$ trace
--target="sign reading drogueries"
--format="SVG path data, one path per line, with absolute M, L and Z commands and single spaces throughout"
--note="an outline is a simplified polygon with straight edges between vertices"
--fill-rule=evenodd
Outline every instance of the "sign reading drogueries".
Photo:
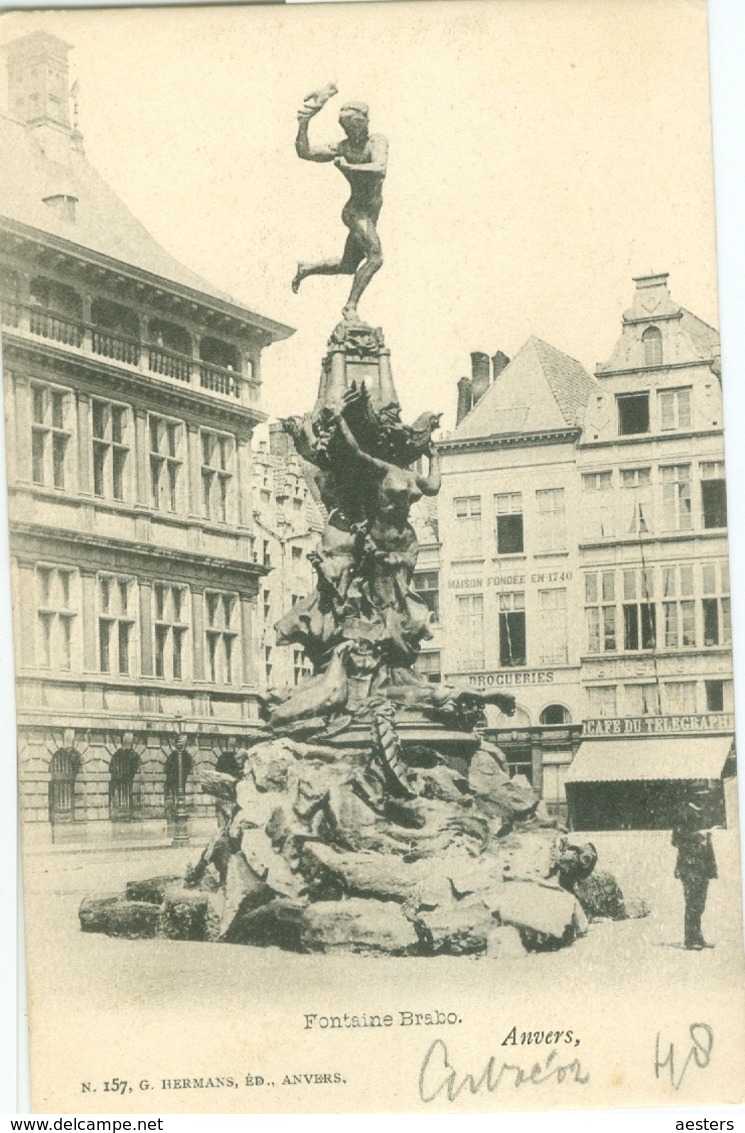
M 554 682 L 555 676 L 554 670 L 546 669 L 532 669 L 530 670 L 507 670 L 482 673 L 466 674 L 469 683 L 479 688 L 550 684 Z M 461 679 L 464 674 L 460 674 Z

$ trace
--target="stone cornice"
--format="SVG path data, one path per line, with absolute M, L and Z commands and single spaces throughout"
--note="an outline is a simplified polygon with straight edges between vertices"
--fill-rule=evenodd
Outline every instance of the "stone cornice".
M 436 446 L 438 451 L 458 451 L 491 450 L 497 448 L 529 446 L 575 442 L 581 434 L 581 427 L 576 426 L 563 429 L 507 434 L 496 434 L 472 438 L 460 438 L 456 437 L 439 440 Z
M 4 369 L 10 369 L 14 359 L 24 360 L 68 375 L 79 380 L 82 372 L 91 377 L 105 377 L 107 395 L 114 391 L 131 394 L 133 388 L 145 398 L 148 408 L 154 409 L 156 401 L 162 403 L 166 410 L 172 412 L 174 404 L 188 405 L 204 420 L 205 410 L 208 416 L 227 422 L 240 422 L 252 429 L 268 419 L 268 414 L 260 409 L 237 402 L 222 400 L 185 383 L 167 383 L 156 376 L 150 376 L 135 369 L 125 369 L 104 359 L 55 347 L 45 342 L 38 342 L 14 336 L 12 330 L 5 328 L 3 335 Z
M 675 311 L 671 311 L 664 313 L 655 314 L 654 312 L 644 316 L 629 316 L 625 313 L 622 317 L 622 321 L 623 325 L 649 324 L 653 324 L 664 321 L 682 320 L 683 312 L 682 308 Z
M 596 378 L 601 379 L 618 376 L 647 374 L 658 376 L 670 370 L 679 370 L 700 367 L 711 368 L 716 359 L 713 354 L 711 358 L 703 359 L 692 359 L 684 362 L 664 363 L 658 366 L 646 366 L 612 369 L 604 369 L 596 366 L 595 374 Z
M 0 231 L 8 234 L 19 252 L 24 244 L 30 244 L 43 253 L 48 250 L 83 266 L 93 267 L 120 285 L 125 282 L 146 287 L 160 293 L 166 292 L 200 308 L 222 315 L 261 336 L 265 345 L 288 338 L 295 333 L 293 328 L 255 313 L 232 302 L 154 274 L 133 265 L 125 263 L 56 235 L 32 227 L 5 217 L 0 217 Z
M 90 533 L 11 520 L 10 525 L 11 553 L 18 558 L 32 560 L 39 557 L 41 545 L 54 543 L 59 555 L 59 547 L 70 556 L 70 561 L 84 571 L 88 565 L 91 570 L 99 569 L 90 562 L 95 559 L 104 564 L 111 558 L 111 565 L 104 565 L 101 569 L 132 571 L 144 577 L 158 577 L 158 568 L 168 568 L 181 574 L 185 569 L 195 581 L 203 581 L 205 585 L 222 587 L 248 581 L 255 586 L 261 578 L 269 573 L 269 569 L 260 564 L 179 549 L 167 548 L 149 543 L 119 540 Z
M 581 440 L 579 445 L 580 449 L 597 449 L 602 447 L 623 446 L 644 443 L 659 443 L 660 441 L 689 440 L 714 436 L 724 437 L 723 428 L 710 428 L 693 431 L 675 431 L 652 433 L 652 432 L 611 437 L 606 439 L 591 440 Z M 680 463 L 698 456 L 697 453 L 689 453 L 680 456 Z M 653 459 L 651 455 L 648 459 Z

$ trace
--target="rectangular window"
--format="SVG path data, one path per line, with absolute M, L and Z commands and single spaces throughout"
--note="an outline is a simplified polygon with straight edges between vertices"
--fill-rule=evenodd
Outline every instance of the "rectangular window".
M 458 659 L 458 668 L 463 671 L 483 669 L 484 661 L 483 632 L 483 596 L 479 594 L 458 595 L 456 599 L 456 652 Z
M 98 581 L 99 629 L 99 663 L 101 672 L 122 675 L 130 675 L 131 668 L 134 621 L 131 612 L 134 607 L 134 597 L 132 593 L 134 585 L 133 579 L 107 575 L 100 575 Z
M 50 386 L 33 384 L 31 388 L 32 394 L 32 434 L 31 438 L 32 478 L 34 484 L 61 489 L 66 488 L 66 467 L 68 450 L 71 433 L 68 419 L 71 415 L 71 394 Z
M 129 450 L 128 439 L 128 410 L 126 406 L 93 398 L 91 402 L 93 440 L 92 445 L 94 493 L 100 497 L 123 501 L 127 495 L 127 475 Z
M 272 651 L 272 647 L 266 646 L 264 650 L 265 674 L 267 687 L 271 687 L 273 668 Z
M 624 649 L 630 652 L 656 648 L 656 610 L 653 600 L 653 577 L 650 571 L 632 569 L 623 571 L 623 608 L 624 630 Z
M 649 468 L 620 469 L 621 495 L 620 503 L 621 509 L 621 534 L 644 534 L 653 531 L 652 514 L 652 495 L 651 472 Z
M 618 417 L 618 425 L 619 435 L 632 435 L 650 432 L 649 395 L 648 391 L 628 394 L 617 395 Z
M 630 684 L 625 685 L 626 713 L 630 716 L 643 716 L 659 714 L 657 685 L 652 683 Z
M 690 530 L 692 525 L 691 469 L 689 464 L 661 467 L 663 526 L 664 531 Z
M 183 424 L 151 413 L 148 417 L 150 457 L 150 490 L 152 507 L 158 510 L 175 513 L 179 510 L 180 488 L 183 461 L 182 444 Z
M 720 680 L 709 680 L 705 681 L 706 693 L 707 712 L 724 712 L 724 681 Z
M 201 444 L 202 466 L 201 472 L 202 490 L 202 509 L 203 517 L 212 521 L 227 522 L 230 514 L 231 506 L 231 491 L 234 461 L 234 436 L 202 429 L 201 434 Z
M 424 676 L 429 683 L 440 683 L 442 675 L 441 670 L 441 655 L 439 651 L 433 651 L 420 653 L 414 667 L 417 672 Z
M 565 664 L 568 658 L 567 593 L 565 588 L 544 590 L 538 592 L 539 604 L 540 660 L 541 664 Z
M 585 594 L 586 620 L 588 635 L 588 653 L 614 652 L 617 648 L 616 633 L 615 586 L 614 571 L 589 572 L 585 577 Z
M 179 680 L 183 678 L 185 637 L 188 627 L 186 619 L 188 605 L 185 587 L 168 583 L 156 582 L 153 587 L 155 642 L 155 676 Z
M 562 550 L 566 549 L 565 498 L 564 488 L 536 490 L 536 498 L 538 513 L 537 550 L 546 551 Z
M 206 628 L 206 637 L 209 679 L 212 683 L 230 685 L 234 684 L 234 644 L 237 637 L 237 599 L 236 595 L 217 591 L 206 591 L 205 596 Z
M 482 551 L 481 530 L 481 497 L 477 496 L 454 498 L 454 507 L 456 523 L 455 541 L 458 557 L 480 556 Z
M 660 430 L 665 431 L 690 429 L 692 424 L 691 396 L 692 392 L 690 387 L 686 388 L 659 391 Z
M 584 538 L 588 540 L 602 539 L 614 536 L 615 532 L 612 472 L 609 470 L 600 472 L 588 473 L 582 475 L 583 497 L 582 518 L 583 522 Z
M 39 668 L 71 672 L 73 661 L 72 654 L 73 626 L 77 611 L 73 606 L 73 591 L 76 587 L 71 569 L 37 565 L 36 572 L 37 635 L 37 663 Z M 78 596 L 75 592 L 75 605 Z
M 311 676 L 311 669 L 305 657 L 304 650 L 298 647 L 293 647 L 293 673 L 294 685 L 297 686 L 305 678 Z
M 414 589 L 430 611 L 432 623 L 439 623 L 439 571 L 418 571 L 413 576 Z
M 733 685 L 731 680 L 707 680 L 705 683 L 707 711 L 712 712 L 726 712 L 730 713 L 734 711 Z
M 731 645 L 731 612 L 729 592 L 729 569 L 727 560 L 702 564 L 702 595 L 704 645 L 708 647 Z
M 701 463 L 702 516 L 704 529 L 725 528 L 727 524 L 727 511 L 726 488 L 724 473 L 724 464 L 721 460 Z
M 522 553 L 524 549 L 523 528 L 522 493 L 503 493 L 495 495 L 497 552 L 500 555 Z
M 696 681 L 672 681 L 662 684 L 662 700 L 664 713 L 672 715 L 683 714 L 695 714 L 697 710 L 696 699 Z
M 664 643 L 666 648 L 688 647 L 696 645 L 695 604 L 693 596 L 693 565 L 688 564 L 678 566 L 662 567 L 663 593 Z
M 588 687 L 588 716 L 592 718 L 617 716 L 617 690 L 615 685 Z
M 505 667 L 526 665 L 526 630 L 525 595 L 522 591 L 513 593 L 503 593 L 499 595 L 500 664 Z

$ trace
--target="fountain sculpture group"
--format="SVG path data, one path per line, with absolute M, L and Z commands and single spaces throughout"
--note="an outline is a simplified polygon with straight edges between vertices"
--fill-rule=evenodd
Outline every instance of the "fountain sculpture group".
M 300 644 L 315 673 L 293 689 L 273 689 L 266 703 L 265 736 L 235 755 L 232 767 L 203 774 L 200 786 L 216 799 L 218 830 L 184 880 L 171 876 L 130 883 L 125 897 L 88 898 L 80 909 L 81 925 L 87 931 L 272 945 L 303 951 L 356 950 L 394 954 L 505 953 L 563 946 L 583 932 L 600 899 L 624 916 L 623 898 L 607 875 L 594 874 L 594 847 L 570 845 L 546 815 L 527 781 L 510 778 L 503 754 L 481 734 L 486 702 L 512 715 L 513 697 L 427 681 L 415 668 L 422 641 L 430 636 L 428 608 L 412 586 L 419 547 L 410 512 L 420 499 L 440 492 L 440 466 L 432 435 L 440 415 L 424 411 L 411 426 L 403 423 L 383 332 L 360 321 L 356 305 L 383 260 L 376 229 L 387 157 L 387 141 L 369 133 L 367 107 L 357 102 L 343 106 L 339 120 L 346 136 L 338 145 L 311 146 L 307 123 L 337 91 L 332 84 L 306 98 L 300 113 L 296 149 L 304 160 L 334 162 L 352 187 L 342 217 L 350 233 L 341 259 L 299 265 L 292 289 L 312 274 L 353 274 L 352 292 L 323 359 L 318 396 L 312 412 L 284 420 L 326 518 L 320 545 L 310 557 L 316 574 L 316 590 L 286 613 L 276 627 L 278 643 Z

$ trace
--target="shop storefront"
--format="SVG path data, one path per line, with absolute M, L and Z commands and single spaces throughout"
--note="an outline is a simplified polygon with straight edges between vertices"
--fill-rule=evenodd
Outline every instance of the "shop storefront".
M 569 823 L 574 830 L 622 830 L 669 829 L 674 825 L 682 803 L 695 794 L 704 807 L 702 821 L 706 826 L 719 825 L 726 826 L 737 820 L 734 739 L 733 734 L 676 734 L 663 725 L 644 734 L 634 730 L 633 719 L 618 721 L 622 728 L 617 733 L 601 736 L 592 733 L 581 744 L 565 778 Z M 652 725 L 675 719 L 662 717 L 648 721 Z

